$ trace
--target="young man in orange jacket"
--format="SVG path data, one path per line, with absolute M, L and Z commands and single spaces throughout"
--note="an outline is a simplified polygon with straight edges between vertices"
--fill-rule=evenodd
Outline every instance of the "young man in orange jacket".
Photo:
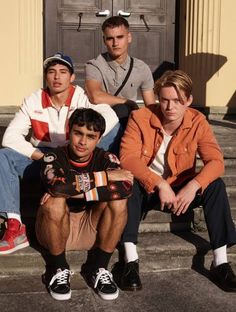
M 120 159 L 122 167 L 131 171 L 138 182 L 134 186 L 133 194 L 128 202 L 128 211 L 129 219 L 123 235 L 122 241 L 126 254 L 126 263 L 117 263 L 113 271 L 114 275 L 122 270 L 121 285 L 123 289 L 132 290 L 141 289 L 141 283 L 138 270 L 138 257 L 136 246 L 140 219 L 143 206 L 147 209 L 164 209 L 178 216 L 195 207 L 202 205 L 203 207 L 211 245 L 213 250 L 213 260 L 210 270 L 212 276 L 221 287 L 228 291 L 236 291 L 236 278 L 227 260 L 226 248 L 236 243 L 236 232 L 231 216 L 229 204 L 224 183 L 220 178 L 224 171 L 223 155 L 212 131 L 204 115 L 190 107 L 193 99 L 192 94 L 192 82 L 189 76 L 183 71 L 167 71 L 155 84 L 155 91 L 161 104 L 150 105 L 132 113 L 122 140 L 120 152 Z M 203 162 L 203 166 L 200 171 L 196 173 L 196 156 L 197 152 Z

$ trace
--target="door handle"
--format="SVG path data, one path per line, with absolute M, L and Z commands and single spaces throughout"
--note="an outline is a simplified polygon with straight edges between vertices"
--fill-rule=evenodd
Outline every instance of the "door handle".
M 106 10 L 97 12 L 96 15 L 98 17 L 102 17 L 109 16 L 110 12 L 107 8 Z
M 117 13 L 118 16 L 127 17 L 128 17 L 132 14 L 130 12 L 126 12 L 122 10 L 119 10 Z
M 78 15 L 79 19 L 78 28 L 77 27 L 77 32 L 80 32 L 81 24 L 81 22 L 83 14 L 81 11 Z
M 140 19 L 143 20 L 145 26 L 147 30 L 148 33 L 150 30 L 150 28 L 147 23 L 144 15 L 142 15 L 144 14 L 140 15 Z

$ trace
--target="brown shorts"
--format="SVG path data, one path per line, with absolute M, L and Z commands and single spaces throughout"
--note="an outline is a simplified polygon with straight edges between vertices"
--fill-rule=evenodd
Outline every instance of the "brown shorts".
M 91 215 L 92 209 L 88 210 L 90 211 L 85 210 L 81 212 L 76 213 L 74 212 L 70 212 L 70 232 L 69 237 L 67 241 L 66 248 L 66 250 L 87 250 L 91 249 L 94 244 L 96 240 L 97 231 L 93 226 L 91 220 Z

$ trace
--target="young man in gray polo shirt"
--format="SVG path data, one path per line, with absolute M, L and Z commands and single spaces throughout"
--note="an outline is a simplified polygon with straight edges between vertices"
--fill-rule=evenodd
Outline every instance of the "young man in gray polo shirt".
M 86 67 L 86 75 L 85 88 L 91 103 L 96 104 L 105 103 L 110 105 L 114 109 L 118 116 L 123 130 L 125 129 L 129 113 L 134 109 L 138 108 L 136 102 L 139 89 L 146 106 L 155 103 L 155 98 L 153 90 L 154 83 L 151 71 L 147 64 L 137 58 L 133 58 L 128 55 L 128 47 L 132 40 L 132 36 L 129 30 L 129 24 L 125 18 L 118 16 L 114 16 L 109 18 L 103 23 L 102 27 L 104 42 L 107 49 L 106 53 L 101 54 L 96 58 L 87 62 Z M 124 242 L 120 249 L 120 258 L 124 257 L 121 255 L 123 247 L 126 264 L 123 272 L 126 283 L 125 288 L 128 290 L 136 290 L 141 289 L 141 282 L 139 277 L 138 256 L 135 243 L 129 242 Z M 122 84 L 130 70 L 130 75 L 121 89 Z M 111 150 L 116 154 L 118 150 Z M 121 130 L 120 137 L 124 133 Z M 118 143 L 120 138 L 118 138 Z
M 87 62 L 86 69 L 85 87 L 90 101 L 94 104 L 106 103 L 112 106 L 119 104 L 125 104 L 137 100 L 138 90 L 140 90 L 145 105 L 153 104 L 155 100 L 153 89 L 154 84 L 152 74 L 149 67 L 143 61 L 133 57 L 133 67 L 126 83 L 118 95 L 114 95 L 121 85 L 125 78 L 130 67 L 131 58 L 128 54 L 128 47 L 132 40 L 132 36 L 129 30 L 129 24 L 125 18 L 118 16 L 113 16 L 104 21 L 102 27 L 104 42 L 107 49 L 106 53 L 101 54 L 96 58 Z

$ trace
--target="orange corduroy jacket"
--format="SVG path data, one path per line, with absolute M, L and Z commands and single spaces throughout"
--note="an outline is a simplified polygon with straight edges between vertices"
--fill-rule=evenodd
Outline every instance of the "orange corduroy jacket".
M 223 155 L 210 126 L 204 115 L 198 111 L 192 108 L 188 108 L 185 113 L 182 124 L 172 138 L 167 151 L 167 160 L 170 170 L 170 174 L 166 179 L 169 184 L 173 186 L 183 183 L 187 179 L 195 178 L 201 186 L 201 192 L 213 181 L 219 177 L 224 173 L 224 164 Z M 162 180 L 162 177 L 150 170 L 149 167 L 155 157 L 163 139 L 162 128 L 160 119 L 161 113 L 160 108 L 155 104 L 132 112 L 124 135 L 122 139 L 120 150 L 120 159 L 122 167 L 131 171 L 135 177 L 143 186 L 148 193 L 153 192 L 158 185 Z M 196 159 L 197 153 L 202 160 L 204 165 L 200 171 L 196 173 Z

